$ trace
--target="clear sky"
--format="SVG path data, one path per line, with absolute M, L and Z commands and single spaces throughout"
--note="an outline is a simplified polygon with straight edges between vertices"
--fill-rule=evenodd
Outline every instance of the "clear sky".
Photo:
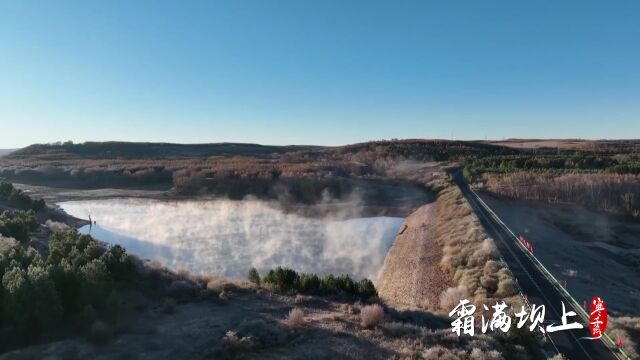
M 0 148 L 12 148 L 42 142 L 104 140 L 195 142 L 254 142 L 272 144 L 342 144 L 376 139 L 413 138 L 499 139 L 507 137 L 640 138 L 640 1 L 541 0 L 531 1 L 453 0 L 391 1 L 219 0 L 197 1 L 58 1 L 0 0 Z

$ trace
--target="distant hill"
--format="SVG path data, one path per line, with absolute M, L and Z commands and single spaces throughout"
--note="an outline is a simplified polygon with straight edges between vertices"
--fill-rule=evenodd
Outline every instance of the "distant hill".
M 0 157 L 2 157 L 9 154 L 10 153 L 16 150 L 17 149 L 0 149 Z
M 573 139 L 507 139 L 499 141 L 489 141 L 488 143 L 512 148 L 525 149 L 552 149 L 597 151 L 618 150 L 629 150 L 640 149 L 640 140 L 636 139 L 631 139 L 609 140 L 605 139 L 597 140 Z
M 260 156 L 303 150 L 319 150 L 324 148 L 319 146 L 305 146 L 299 145 L 277 146 L 242 143 L 181 144 L 170 143 L 112 142 L 87 142 L 79 144 L 68 143 L 56 144 L 34 144 L 18 150 L 12 153 L 11 157 L 46 155 L 59 156 L 72 156 L 92 158 L 136 158 L 197 157 L 231 155 Z

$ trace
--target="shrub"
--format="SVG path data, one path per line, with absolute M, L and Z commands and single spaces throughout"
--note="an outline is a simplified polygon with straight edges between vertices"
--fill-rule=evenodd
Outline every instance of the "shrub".
M 304 314 L 302 310 L 298 308 L 293 308 L 289 313 L 286 319 L 286 323 L 291 326 L 296 327 L 303 325 L 305 321 L 304 316 Z
M 252 267 L 249 271 L 248 276 L 248 280 L 253 283 L 259 286 L 261 281 L 259 274 L 256 268 L 254 267 Z
M 371 328 L 376 326 L 381 323 L 384 319 L 384 311 L 382 307 L 378 304 L 374 304 L 372 305 L 368 305 L 362 308 L 360 314 L 361 325 L 366 328 Z
M 25 269 L 16 263 L 3 274 L 2 281 L 2 287 L 0 291 L 2 303 L 0 325 L 7 326 L 12 329 L 10 341 L 20 343 L 29 338 L 37 338 L 44 332 L 57 326 L 62 315 L 62 307 L 48 268 L 37 256 L 36 260 Z
M 0 234 L 6 237 L 11 237 L 23 244 L 25 244 L 29 241 L 30 235 L 33 232 L 38 228 L 38 224 L 32 210 L 27 211 L 5 211 L 0 214 Z
M 329 274 L 321 278 L 314 274 L 309 274 L 305 273 L 299 274 L 295 271 L 287 268 L 278 267 L 275 269 L 270 270 L 262 280 L 262 285 L 272 286 L 279 291 L 294 291 L 305 294 L 316 294 L 331 295 L 340 293 L 361 298 L 368 298 L 377 296 L 377 292 L 372 282 L 366 278 L 356 282 L 349 276 L 345 274 L 337 276 Z
M 445 311 L 448 312 L 454 308 L 455 306 L 459 304 L 460 300 L 465 299 L 468 295 L 468 291 L 463 287 L 460 286 L 456 287 L 451 287 L 446 290 L 441 294 L 440 301 L 440 308 Z
M 105 252 L 100 255 L 100 259 L 105 265 L 107 269 L 112 276 L 114 280 L 123 282 L 129 280 L 136 275 L 136 266 L 132 257 L 128 255 L 125 249 L 119 245 L 112 245 Z
M 79 269 L 80 287 L 84 302 L 95 304 L 99 307 L 102 308 L 108 295 L 112 289 L 111 276 L 105 264 L 100 259 L 93 259 Z
M 140 276 L 135 264 L 124 248 L 117 246 L 105 248 L 90 237 L 72 230 L 64 232 L 54 232 L 50 235 L 48 256 L 45 261 L 34 248 L 27 248 L 14 239 L 0 237 L 0 333 L 3 334 L 0 340 L 0 351 L 13 347 L 27 344 L 31 339 L 36 340 L 47 331 L 56 329 L 68 323 L 80 325 L 80 329 L 89 330 L 89 334 L 100 332 L 100 322 L 93 331 L 90 326 L 100 321 L 116 321 L 121 304 L 118 289 L 136 283 Z
M 343 274 L 336 277 L 336 286 L 338 290 L 344 292 L 348 294 L 353 294 L 357 293 L 356 285 L 354 282 L 348 275 Z
M 28 195 L 21 190 L 15 188 L 11 183 L 5 182 L 0 182 L 0 203 L 8 205 L 10 207 L 22 210 L 28 210 L 39 211 L 45 207 L 45 203 L 43 199 L 34 200 Z
M 218 277 L 212 276 L 208 281 L 206 285 L 206 289 L 212 293 L 217 294 L 215 295 L 222 293 L 224 290 L 226 283 L 224 279 Z
M 60 222 L 53 221 L 49 219 L 49 220 L 46 221 L 45 226 L 52 232 L 65 232 L 71 230 L 71 229 L 67 224 Z
M 375 297 L 378 295 L 375 287 L 372 281 L 368 279 L 361 279 L 357 284 L 357 292 L 360 297 L 365 298 Z
M 299 276 L 294 270 L 286 268 L 278 267 L 275 269 L 270 270 L 264 279 L 264 283 L 269 283 L 275 286 L 278 290 L 283 291 L 293 290 L 294 289 Z
M 191 272 L 189 269 L 182 267 L 180 268 L 178 268 L 175 273 L 177 278 L 180 280 L 186 280 L 184 281 L 191 279 Z
M 321 286 L 321 282 L 319 277 L 317 275 L 313 274 L 302 273 L 299 277 L 297 288 L 300 292 L 305 293 L 313 293 L 318 292 Z
M 498 287 L 495 293 L 495 295 L 502 298 L 507 297 L 514 295 L 518 292 L 518 288 L 515 282 L 510 278 L 506 279 L 501 279 L 498 284 Z
M 337 281 L 334 275 L 330 274 L 329 274 L 322 279 L 320 288 L 323 293 L 336 293 L 338 289 Z
M 484 274 L 487 275 L 492 275 L 498 272 L 501 268 L 501 264 L 497 261 L 493 260 L 490 260 L 486 262 L 484 269 Z
M 32 248 L 25 248 L 18 243 L 15 238 L 8 238 L 0 236 L 0 279 L 1 281 L 6 271 L 16 266 L 25 269 L 32 263 L 37 262 L 41 262 L 42 260 L 39 254 Z
M 471 207 L 458 187 L 436 179 L 430 183 L 444 183 L 438 197 L 438 201 L 440 209 L 435 230 L 435 240 L 442 247 L 443 255 L 440 264 L 440 268 L 446 275 L 450 276 L 457 287 L 448 289 L 441 294 L 440 303 L 440 309 L 449 312 L 462 298 L 466 298 L 475 304 L 481 304 L 489 298 L 498 297 L 504 298 L 514 295 L 516 289 L 512 276 L 500 260 L 499 254 L 494 242 L 487 234 Z M 518 302 L 519 298 L 512 298 L 510 302 Z
M 93 259 L 82 253 L 90 244 L 95 242 L 89 235 L 82 235 L 74 230 L 68 232 L 51 234 L 49 240 L 49 255 L 46 262 L 53 265 L 60 264 L 65 260 L 75 269 L 76 269 Z
M 498 281 L 499 280 L 492 276 L 490 276 L 485 275 L 480 278 L 480 283 L 484 289 L 485 288 L 489 293 L 494 293 L 497 289 L 498 285 Z

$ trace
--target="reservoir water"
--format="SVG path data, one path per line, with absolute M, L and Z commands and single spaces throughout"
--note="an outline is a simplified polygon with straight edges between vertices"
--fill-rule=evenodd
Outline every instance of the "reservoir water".
M 93 227 L 85 226 L 79 230 L 107 243 L 123 245 L 130 252 L 144 259 L 156 260 L 171 268 L 186 268 L 195 273 L 211 273 L 230 278 L 245 278 L 250 267 L 255 266 L 263 275 L 268 269 L 278 266 L 287 266 L 302 272 L 348 274 L 357 278 L 366 277 L 375 280 L 403 219 L 394 217 L 342 218 L 310 218 L 284 212 L 266 202 L 249 200 L 241 201 L 222 200 L 200 201 L 164 201 L 145 199 L 118 198 L 114 199 L 64 202 L 57 204 L 69 214 L 82 219 L 93 218 L 97 223 Z

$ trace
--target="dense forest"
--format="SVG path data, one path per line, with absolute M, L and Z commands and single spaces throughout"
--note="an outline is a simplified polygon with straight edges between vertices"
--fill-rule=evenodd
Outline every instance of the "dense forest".
M 509 174 L 496 174 L 490 173 L 482 175 L 486 190 L 497 195 L 512 198 L 538 200 L 549 202 L 577 204 L 609 212 L 640 217 L 640 175 L 599 173 L 593 174 L 567 174 L 557 175 L 551 174 L 518 172 Z
M 485 190 L 497 195 L 512 198 L 538 200 L 550 202 L 573 203 L 609 212 L 640 217 L 640 152 L 635 148 L 619 149 L 615 151 L 609 148 L 605 151 L 558 151 L 552 154 L 546 153 L 524 153 L 513 155 L 478 157 L 470 158 L 464 161 L 464 176 L 470 182 L 482 184 Z

